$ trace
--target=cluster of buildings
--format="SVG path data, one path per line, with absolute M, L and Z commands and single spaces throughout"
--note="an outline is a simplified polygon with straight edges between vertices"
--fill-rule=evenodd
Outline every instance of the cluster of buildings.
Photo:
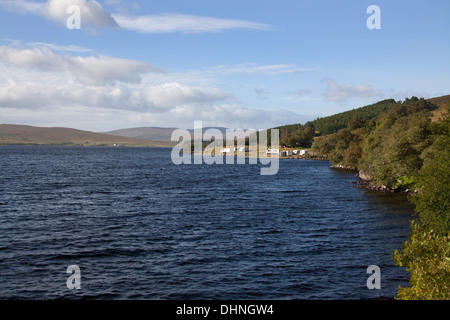
M 268 149 L 266 152 L 267 155 L 276 154 L 278 154 L 278 156 L 283 157 L 295 155 L 304 155 L 309 152 L 307 151 L 309 150 L 284 150 L 280 151 L 279 149 Z M 223 154 L 234 152 L 249 152 L 249 148 L 247 147 L 236 147 L 232 148 L 222 148 L 220 152 Z
M 296 155 L 304 155 L 309 151 L 305 150 L 287 150 L 279 151 L 279 149 L 268 149 L 266 152 L 266 154 L 277 154 L 281 157 Z
M 236 147 L 232 148 L 222 148 L 220 152 L 223 153 L 229 153 L 237 151 L 240 152 L 249 152 L 249 148 L 247 147 Z

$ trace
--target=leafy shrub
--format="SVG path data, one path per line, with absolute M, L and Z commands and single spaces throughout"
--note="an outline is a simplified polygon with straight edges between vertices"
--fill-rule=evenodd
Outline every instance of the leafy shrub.
M 394 250 L 394 260 L 398 266 L 403 267 L 411 274 L 410 279 L 410 287 L 400 287 L 397 295 L 397 299 L 404 300 L 450 300 L 450 234 L 446 235 L 440 235 L 431 230 L 425 233 L 419 224 L 411 222 L 411 233 L 408 240 L 404 243 L 402 251 Z

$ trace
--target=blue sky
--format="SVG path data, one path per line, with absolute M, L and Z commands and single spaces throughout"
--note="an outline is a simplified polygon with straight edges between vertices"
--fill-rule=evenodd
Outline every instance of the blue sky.
M 95 131 L 104 131 L 128 127 L 153 126 L 191 128 L 194 121 L 202 120 L 204 125 L 260 129 L 286 124 L 297 123 L 363 106 L 387 98 L 400 100 L 414 95 L 426 98 L 450 94 L 450 18 L 450 2 L 445 0 L 419 1 L 324 1 L 280 0 L 276 1 L 232 0 L 161 1 L 85 0 L 0 0 L 0 122 L 44 126 L 62 126 Z M 366 11 L 370 5 L 377 5 L 381 12 L 381 29 L 369 30 L 365 24 L 370 15 Z M 69 30 L 66 23 L 69 16 L 67 9 L 71 4 L 80 8 L 81 29 Z

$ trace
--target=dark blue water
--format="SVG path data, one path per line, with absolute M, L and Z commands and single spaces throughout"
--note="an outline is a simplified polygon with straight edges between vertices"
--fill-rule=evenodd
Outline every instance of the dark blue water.
M 279 174 L 272 176 L 261 176 L 259 165 L 173 165 L 170 158 L 170 149 L 148 148 L 99 148 L 2 146 L 0 152 L 0 299 L 55 299 L 59 298 L 116 299 L 365 299 L 394 297 L 399 285 L 407 285 L 408 274 L 392 262 L 392 251 L 399 248 L 408 235 L 412 208 L 403 196 L 368 191 L 356 186 L 355 174 L 329 169 L 329 162 L 281 159 Z M 381 270 L 381 290 L 369 290 L 366 285 L 368 265 L 378 265 Z M 69 290 L 66 285 L 67 269 L 72 264 L 81 268 L 81 290 Z

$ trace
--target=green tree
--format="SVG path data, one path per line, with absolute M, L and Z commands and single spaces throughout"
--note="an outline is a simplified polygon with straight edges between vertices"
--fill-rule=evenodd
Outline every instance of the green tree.
M 441 299 L 450 300 L 450 161 L 449 112 L 446 117 L 440 122 L 431 126 L 434 140 L 430 147 L 425 149 L 421 155 L 424 163 L 417 177 L 419 193 L 411 198 L 416 205 L 417 222 L 411 224 L 411 233 L 408 240 L 403 244 L 402 251 L 394 251 L 394 261 L 411 273 L 410 282 L 410 287 L 399 288 L 397 299 Z
M 416 223 L 411 223 L 411 232 L 408 241 L 406 241 L 401 252 L 396 250 L 394 253 L 394 260 L 398 266 L 404 267 L 410 274 L 410 287 L 400 287 L 397 295 L 397 299 L 404 300 L 450 300 L 450 235 L 439 235 L 432 231 L 424 232 L 422 226 Z

